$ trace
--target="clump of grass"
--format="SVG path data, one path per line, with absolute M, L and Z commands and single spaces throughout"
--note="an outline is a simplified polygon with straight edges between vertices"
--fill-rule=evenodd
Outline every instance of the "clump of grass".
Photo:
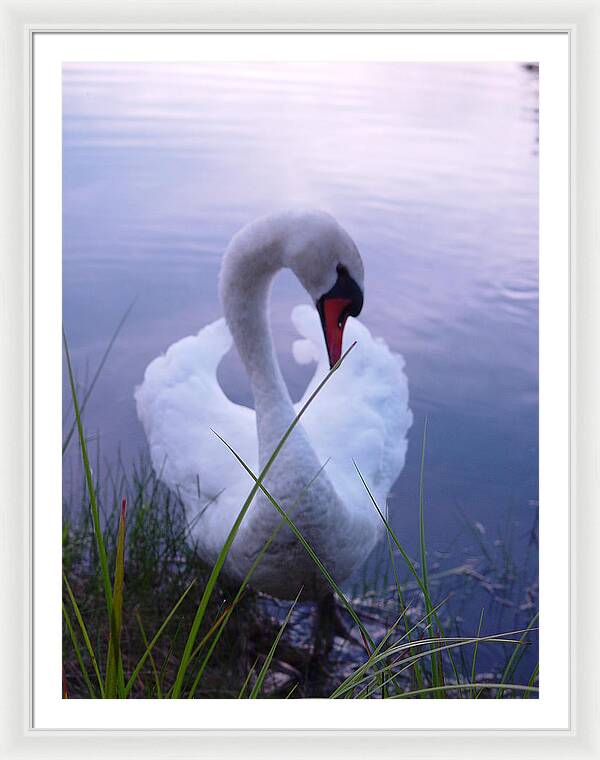
M 66 674 L 63 694 L 69 697 L 70 678 L 78 674 L 81 687 L 77 696 L 85 694 L 91 698 L 238 696 L 256 698 L 263 695 L 265 682 L 299 597 L 290 605 L 281 626 L 258 662 L 249 668 L 244 652 L 225 645 L 231 633 L 242 630 L 249 621 L 250 609 L 243 605 L 255 569 L 279 530 L 285 526 L 292 531 L 339 600 L 363 641 L 364 653 L 361 663 L 326 695 L 335 698 L 439 698 L 490 695 L 500 697 L 536 694 L 537 668 L 526 685 L 510 683 L 516 663 L 536 620 L 526 629 L 488 636 L 450 637 L 445 634 L 438 612 L 442 603 L 434 603 L 427 565 L 423 492 L 425 441 L 423 437 L 420 495 L 420 573 L 392 529 L 357 466 L 357 472 L 385 526 L 392 564 L 396 550 L 414 579 L 424 602 L 424 613 L 416 623 L 409 623 L 403 589 L 395 573 L 400 615 L 383 637 L 376 641 L 353 603 L 348 599 L 293 520 L 293 508 L 286 511 L 263 485 L 266 475 L 301 416 L 346 357 L 347 351 L 304 405 L 261 472 L 255 475 L 229 442 L 222 441 L 255 482 L 213 567 L 204 567 L 195 554 L 182 503 L 160 485 L 155 476 L 134 478 L 137 491 L 133 510 L 127 510 L 124 500 L 118 513 L 116 535 L 102 523 L 96 484 L 93 478 L 69 352 L 65 338 L 65 357 L 88 499 L 91 532 L 78 532 L 67 524 L 63 536 L 65 563 L 63 612 L 66 638 L 74 655 L 74 665 Z M 280 522 L 238 588 L 229 588 L 220 574 L 230 548 L 249 507 L 259 489 L 280 515 Z M 501 680 L 495 683 L 475 683 L 477 648 L 489 644 L 513 647 Z M 152 628 L 145 622 L 140 603 L 144 595 L 169 586 L 171 605 L 151 617 Z M 463 648 L 474 649 L 470 671 L 460 673 L 453 652 Z M 406 688 L 405 674 L 410 674 L 415 688 Z M 297 696 L 297 684 L 293 684 L 285 696 Z M 82 564 L 89 571 L 83 584 Z M 162 500 L 162 509 L 156 510 L 157 496 Z M 137 602 L 133 602 L 136 583 L 139 593 Z M 148 483 L 153 487 L 148 499 Z
M 139 669 L 128 693 L 130 697 L 163 698 L 167 695 L 178 666 L 183 637 L 193 619 L 201 590 L 210 571 L 198 556 L 190 536 L 183 505 L 178 497 L 167 490 L 142 460 L 134 469 L 125 488 L 128 495 L 125 526 L 123 609 L 121 631 L 121 654 L 125 672 L 130 674 Z M 63 566 L 66 579 L 64 604 L 73 626 L 86 670 L 93 676 L 94 670 L 92 659 L 73 609 L 69 587 L 79 607 L 104 681 L 110 629 L 107 618 L 103 586 L 100 576 L 96 541 L 89 508 L 65 521 L 63 533 Z M 248 657 L 243 633 L 253 616 L 253 597 L 247 593 L 239 599 L 221 636 L 222 647 L 217 648 L 212 666 L 207 669 L 199 696 L 235 696 L 240 682 L 245 676 Z M 107 492 L 105 504 L 99 497 L 98 504 L 102 517 L 103 537 L 109 569 L 116 568 L 120 506 L 114 495 Z M 70 698 L 90 696 L 66 621 L 64 640 L 64 662 Z M 223 579 L 215 593 L 200 638 L 204 637 L 214 622 L 227 611 L 237 589 Z M 160 630 L 160 635 L 138 668 L 148 646 Z M 97 680 L 92 677 L 96 697 L 100 697 Z
M 168 695 L 180 658 L 179 649 L 185 628 L 197 605 L 193 590 L 203 586 L 210 570 L 201 562 L 191 542 L 183 502 L 167 490 L 143 464 L 133 472 L 129 486 L 130 503 L 126 511 L 114 497 L 108 506 L 101 503 L 93 477 L 77 397 L 68 348 L 65 343 L 65 352 L 88 497 L 87 509 L 64 524 L 63 533 L 65 679 L 69 696 L 110 697 L 163 697 Z M 245 658 L 221 657 L 207 674 L 203 695 L 227 695 L 222 683 L 228 676 L 234 686 L 245 673 Z M 232 588 L 224 583 L 215 595 L 210 610 L 210 618 L 218 617 Z M 240 625 L 234 620 L 224 636 L 224 651 L 235 651 Z M 109 567 L 115 567 L 114 584 L 110 577 Z M 109 512 L 102 518 L 102 506 Z

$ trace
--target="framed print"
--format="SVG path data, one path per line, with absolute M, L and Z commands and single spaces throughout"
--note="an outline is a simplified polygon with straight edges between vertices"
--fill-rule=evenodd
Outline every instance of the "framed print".
M 15 370 L 7 383 L 7 468 L 18 515 L 8 512 L 6 561 L 16 579 L 3 590 L 16 630 L 6 630 L 5 651 L 15 651 L 21 609 L 27 624 L 23 657 L 7 665 L 24 696 L 7 706 L 1 732 L 9 757 L 43 750 L 49 756 L 132 752 L 152 757 L 243 751 L 263 757 L 283 750 L 303 755 L 310 740 L 322 755 L 391 754 L 399 740 L 415 755 L 495 753 L 596 757 L 591 646 L 582 632 L 593 629 L 593 461 L 588 436 L 595 419 L 592 300 L 594 277 L 590 234 L 597 175 L 596 106 L 588 97 L 599 14 L 592 4 L 575 4 L 528 21 L 503 16 L 490 2 L 486 22 L 441 28 L 450 18 L 399 6 L 396 20 L 352 5 L 338 18 L 327 4 L 320 23 L 264 6 L 265 24 L 228 7 L 148 12 L 147 25 L 107 27 L 100 17 L 71 17 L 58 4 L 53 22 L 41 24 L 18 5 L 6 5 L 5 35 L 15 109 L 6 129 L 5 145 L 23 146 L 27 171 L 15 160 L 4 201 L 15 232 L 14 254 L 6 254 L 8 346 Z
M 467 696 L 491 727 L 566 725 L 568 688 L 554 668 L 539 692 L 545 645 L 557 656 L 567 628 L 544 635 L 538 623 L 538 545 L 547 540 L 551 557 L 567 556 L 567 473 L 566 396 L 568 39 L 566 35 L 453 37 L 378 35 L 161 35 L 34 36 L 34 144 L 41 173 L 33 176 L 50 220 L 62 220 L 61 237 L 41 226 L 36 239 L 61 242 L 60 252 L 34 255 L 34 282 L 45 282 L 44 297 L 60 298 L 62 262 L 63 408 L 51 404 L 51 370 L 33 396 L 42 431 L 62 419 L 62 470 L 62 532 L 53 527 L 60 503 L 34 516 L 34 543 L 50 558 L 50 535 L 62 536 L 64 588 L 61 709 L 90 723 L 89 699 L 143 698 L 146 728 L 175 710 L 177 729 L 197 725 L 196 699 L 272 698 L 285 713 L 293 701 L 296 727 L 312 726 L 315 698 L 367 704 L 384 720 L 380 700 L 407 699 L 402 726 L 431 725 L 431 697 L 461 704 Z M 62 193 L 51 193 L 42 162 L 52 160 L 52 103 L 62 109 Z M 34 720 L 52 723 L 51 680 L 41 667 L 34 677 Z M 39 309 L 39 346 L 55 345 L 60 324 L 49 319 L 59 302 Z M 202 728 L 248 727 L 237 699 L 224 724 L 206 711 Z M 343 720 L 325 702 L 316 725 L 346 728 L 357 722 L 346 705 Z M 39 616 L 50 620 L 51 577 L 45 568 L 39 577 Z M 49 625 L 37 639 L 34 626 L 35 659 L 52 663 Z M 554 494 L 553 521 L 538 520 L 539 491 Z M 493 718 L 498 698 L 514 704 L 514 717 Z M 41 473 L 34 490 L 60 493 Z M 564 573 L 545 582 L 568 595 Z M 539 175 L 556 191 L 540 202 Z M 114 720 L 131 720 L 113 700 Z M 550 418 L 555 436 L 544 435 Z

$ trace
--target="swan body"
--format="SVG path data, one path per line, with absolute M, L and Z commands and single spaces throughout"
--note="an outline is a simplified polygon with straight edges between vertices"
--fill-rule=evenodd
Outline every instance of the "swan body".
M 229 443 L 256 474 L 265 464 L 296 415 L 341 351 L 356 340 L 356 345 L 339 370 L 333 374 L 294 429 L 265 478 L 265 486 L 292 519 L 336 581 L 341 582 L 368 557 L 385 529 L 353 465 L 355 461 L 382 510 L 389 491 L 403 468 L 412 416 L 408 406 L 408 386 L 401 359 L 354 317 L 336 316 L 337 325 L 326 321 L 335 307 L 351 311 L 350 301 L 362 300 L 363 264 L 353 242 L 331 216 L 318 212 L 292 212 L 261 218 L 237 233 L 223 257 L 219 287 L 225 316 L 172 345 L 165 354 L 152 361 L 135 393 L 138 414 L 148 438 L 152 464 L 161 479 L 183 499 L 201 557 L 213 564 L 254 482 L 215 433 Z M 298 363 L 315 362 L 315 372 L 301 400 L 293 405 L 274 353 L 268 317 L 268 296 L 274 274 L 285 265 L 293 270 L 322 311 L 306 304 L 294 308 L 291 319 L 300 336 L 292 348 Z M 294 598 L 302 585 L 304 598 L 319 598 L 329 586 L 290 528 L 282 527 L 252 575 L 251 586 L 283 599 Z M 239 582 L 280 522 L 280 515 L 260 491 L 254 498 L 230 550 L 223 569 Z M 249 376 L 256 409 L 234 403 L 225 396 L 217 380 L 218 364 L 235 343 Z M 329 339 L 326 351 L 321 326 Z

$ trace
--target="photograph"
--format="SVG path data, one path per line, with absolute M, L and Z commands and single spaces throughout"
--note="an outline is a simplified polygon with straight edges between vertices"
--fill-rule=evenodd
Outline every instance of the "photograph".
M 176 61 L 63 61 L 62 71 L 62 698 L 67 699 L 539 699 L 545 694 L 539 683 L 539 366 L 539 61 Z

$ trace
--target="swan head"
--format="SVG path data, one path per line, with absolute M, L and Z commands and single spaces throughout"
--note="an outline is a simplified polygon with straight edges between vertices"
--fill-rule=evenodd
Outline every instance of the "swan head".
M 352 316 L 356 317 L 362 309 L 363 301 L 363 290 L 349 273 L 345 265 L 339 263 L 336 268 L 337 278 L 333 287 L 316 300 L 316 306 L 320 317 L 331 369 L 339 361 L 342 351 L 342 343 L 344 327 L 348 317 Z
M 348 234 L 330 215 L 318 211 L 303 215 L 294 235 L 289 236 L 285 254 L 285 263 L 295 274 L 314 301 L 320 317 L 331 368 L 341 358 L 343 332 L 348 316 L 356 317 L 362 310 L 364 295 L 364 269 L 361 257 L 355 244 Z

